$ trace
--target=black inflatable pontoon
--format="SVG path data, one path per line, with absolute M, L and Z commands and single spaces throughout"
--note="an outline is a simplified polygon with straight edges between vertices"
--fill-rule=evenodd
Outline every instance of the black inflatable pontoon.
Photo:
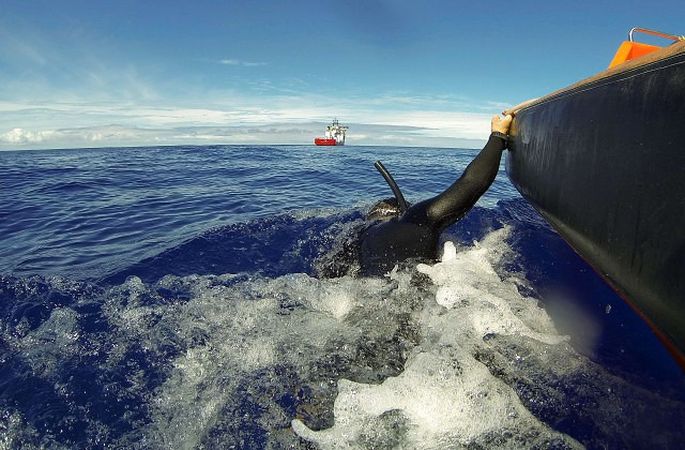
M 513 108 L 515 116 L 510 132 L 512 137 L 506 163 L 509 176 L 516 187 L 582 257 L 588 261 L 650 324 L 681 364 L 685 368 L 685 42 L 681 42 L 617 66 L 562 90 Z

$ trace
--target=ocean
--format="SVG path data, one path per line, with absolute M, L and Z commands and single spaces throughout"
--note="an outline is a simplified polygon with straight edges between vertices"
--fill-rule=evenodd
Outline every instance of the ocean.
M 478 151 L 469 149 L 283 146 L 183 146 L 0 152 L 0 448 L 302 448 L 434 449 L 455 448 L 680 448 L 685 440 L 685 375 L 640 318 L 561 239 L 511 185 L 502 166 L 494 184 L 467 216 L 444 233 L 446 251 L 442 261 L 407 266 L 379 278 L 317 278 L 319 263 L 342 246 L 372 204 L 392 193 L 372 164 L 379 159 L 391 171 L 410 203 L 433 196 L 453 182 Z

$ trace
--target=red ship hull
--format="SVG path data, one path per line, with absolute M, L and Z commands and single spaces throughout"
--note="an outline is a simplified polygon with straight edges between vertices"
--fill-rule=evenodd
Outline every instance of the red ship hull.
M 337 142 L 335 138 L 315 138 L 314 143 L 318 146 L 336 146 Z

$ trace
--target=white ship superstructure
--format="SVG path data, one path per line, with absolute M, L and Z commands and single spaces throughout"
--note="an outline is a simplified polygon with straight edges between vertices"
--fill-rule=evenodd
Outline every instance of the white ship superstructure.
M 338 120 L 336 118 L 332 123 L 332 124 L 327 126 L 326 135 L 328 138 L 332 138 L 336 140 L 336 145 L 344 145 L 345 143 L 346 132 L 348 127 L 340 125 Z

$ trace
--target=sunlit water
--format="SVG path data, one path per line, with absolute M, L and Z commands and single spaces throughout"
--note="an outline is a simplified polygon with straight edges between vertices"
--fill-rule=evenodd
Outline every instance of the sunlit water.
M 380 158 L 393 173 L 409 200 L 433 196 L 452 182 L 476 153 L 472 150 L 359 147 L 334 148 L 229 146 L 45 151 L 0 153 L 0 448 L 570 448 L 680 448 L 685 439 L 685 378 L 649 330 L 514 191 L 503 171 L 476 208 L 445 233 L 446 249 L 442 262 L 409 265 L 380 278 L 316 278 L 317 261 L 334 251 L 375 200 L 391 195 L 372 163 Z

